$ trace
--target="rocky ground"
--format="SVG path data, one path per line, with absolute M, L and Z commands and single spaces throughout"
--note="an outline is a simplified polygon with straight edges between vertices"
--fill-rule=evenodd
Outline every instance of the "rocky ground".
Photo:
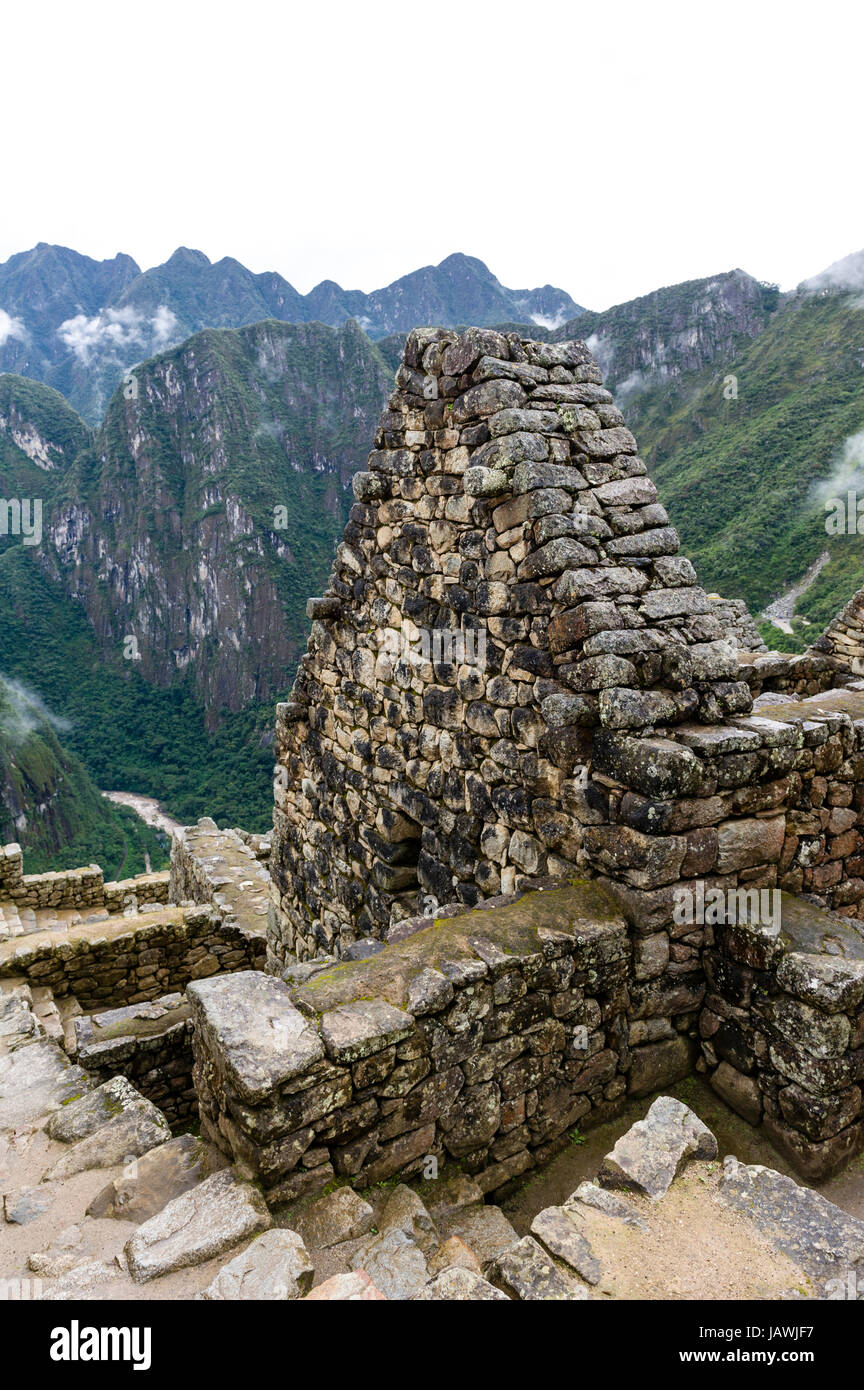
M 852 1271 L 864 1270 L 864 1221 L 772 1168 L 720 1157 L 716 1137 L 682 1100 L 662 1095 L 616 1141 L 593 1174 L 565 1192 L 568 1170 L 562 1162 L 511 1199 L 507 1212 L 485 1201 L 474 1179 L 457 1171 L 427 1183 L 389 1183 L 362 1193 L 342 1185 L 293 1207 L 269 1211 L 256 1187 L 238 1178 L 219 1153 L 192 1135 L 172 1136 L 162 1114 L 122 1077 L 96 1087 L 44 1030 L 25 985 L 0 992 L 0 1178 L 4 1220 L 0 1227 L 0 1275 L 7 1296 L 50 1299 L 513 1300 L 838 1298 Z

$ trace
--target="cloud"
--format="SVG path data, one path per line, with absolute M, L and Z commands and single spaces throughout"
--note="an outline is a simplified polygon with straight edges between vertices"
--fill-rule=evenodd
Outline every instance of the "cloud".
M 37 694 L 14 679 L 10 679 L 0 674 L 0 730 L 13 745 L 19 745 L 31 732 L 47 725 L 60 733 L 72 727 L 68 721 L 52 713 Z
M 845 503 L 848 492 L 856 492 L 859 496 L 864 495 L 864 428 L 846 439 L 840 449 L 830 475 L 825 479 L 813 486 L 813 500 L 823 507 L 831 499 L 839 498 Z
M 833 264 L 818 274 L 803 282 L 799 288 L 806 293 L 851 292 L 860 296 L 854 306 L 858 308 L 864 308 L 864 251 L 859 251 Z
M 23 342 L 27 340 L 28 336 L 24 323 L 20 318 L 9 315 L 5 310 L 0 309 L 0 349 L 4 346 L 9 339 L 17 339 Z
M 568 316 L 563 306 L 555 315 L 545 315 L 541 313 L 530 313 L 530 320 L 537 325 L 548 330 L 554 330 L 562 326 L 567 321 Z
M 125 364 L 131 354 L 139 358 L 142 352 L 151 354 L 162 350 L 177 339 L 178 319 L 170 308 L 161 304 L 149 318 L 130 306 L 104 309 L 92 317 L 79 314 L 61 323 L 57 331 L 64 344 L 71 349 L 84 365 L 89 365 L 95 353 L 102 358 Z
M 600 368 L 604 378 L 609 375 L 614 362 L 615 352 L 614 340 L 610 338 L 605 338 L 593 332 L 586 340 L 586 346 Z
M 614 395 L 616 401 L 620 406 L 630 398 L 633 394 L 647 390 L 652 384 L 652 380 L 648 375 L 637 369 L 615 386 Z

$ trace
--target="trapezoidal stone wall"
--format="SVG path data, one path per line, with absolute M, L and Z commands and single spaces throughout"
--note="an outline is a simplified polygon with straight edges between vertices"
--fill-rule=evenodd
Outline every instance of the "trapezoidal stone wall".
M 796 1164 L 813 1178 L 824 1177 L 861 1148 L 864 1065 L 859 982 L 864 936 L 854 920 L 863 910 L 864 727 L 855 690 L 830 692 L 840 706 L 814 704 L 827 688 L 855 682 L 849 662 L 817 651 L 793 659 L 739 653 L 685 558 L 622 418 L 584 344 L 541 345 L 485 330 L 412 333 L 367 471 L 355 478 L 355 502 L 326 595 L 310 602 L 313 632 L 290 700 L 278 709 L 269 969 L 293 979 L 293 960 L 344 952 L 360 938 L 390 939 L 375 960 L 383 972 L 400 937 L 408 954 L 480 905 L 491 932 L 510 895 L 596 877 L 627 922 L 628 946 L 613 1053 L 630 1095 L 646 1094 L 699 1066 L 742 1115 L 767 1127 Z M 780 892 L 808 894 L 808 931 L 787 936 L 772 922 L 676 915 L 680 900 Z M 202 1104 L 237 1155 L 253 1134 L 220 1092 L 224 1049 L 213 1029 L 200 1037 Z M 845 984 L 816 988 L 823 956 L 841 954 Z M 536 1021 L 520 1020 L 515 1032 L 529 1050 Z M 771 708 L 753 717 L 754 692 Z
M 738 658 L 680 546 L 630 434 L 583 342 L 549 345 L 473 328 L 460 336 L 435 329 L 412 332 L 365 472 L 354 477 L 355 502 L 325 596 L 310 602 L 313 627 L 291 698 L 278 708 L 274 830 L 270 865 L 275 894 L 270 940 L 272 966 L 325 951 L 338 954 L 360 937 L 383 937 L 398 920 L 451 903 L 468 906 L 544 878 L 593 868 L 583 846 L 586 827 L 609 823 L 608 794 L 589 773 L 593 729 L 645 730 L 693 719 L 711 722 L 751 710 L 751 689 L 738 676 Z

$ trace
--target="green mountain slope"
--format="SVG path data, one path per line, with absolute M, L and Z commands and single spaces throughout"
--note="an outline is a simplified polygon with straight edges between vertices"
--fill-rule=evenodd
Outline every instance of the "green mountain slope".
M 266 831 L 270 817 L 272 704 L 289 688 L 306 633 L 305 599 L 324 586 L 351 501 L 350 476 L 364 461 L 393 375 L 368 338 L 351 322 L 338 331 L 319 324 L 291 325 L 270 321 L 240 330 L 209 330 L 135 370 L 134 388 L 116 392 L 102 426 L 92 434 L 51 388 L 16 378 L 0 378 L 0 400 L 20 401 L 19 422 L 39 421 L 41 448 L 57 465 L 42 471 L 8 435 L 0 456 L 0 495 L 44 497 L 44 540 L 34 547 L 11 535 L 0 549 L 0 669 L 34 689 L 70 723 L 62 738 L 99 786 L 155 796 L 182 821 L 207 813 L 222 821 Z
M 130 876 L 145 871 L 147 854 L 154 871 L 168 863 L 167 840 L 126 809 L 112 804 L 100 795 L 78 758 L 61 745 L 45 706 L 26 689 L 0 676 L 0 844 L 17 840 L 24 850 L 26 872 L 73 867 L 90 862 L 100 862 L 107 878 Z
M 796 611 L 821 629 L 864 581 L 864 537 L 825 535 L 825 499 L 854 483 L 854 467 L 842 467 L 845 443 L 864 429 L 864 315 L 854 294 L 832 293 L 795 295 L 785 302 L 758 337 L 722 362 L 632 395 L 627 413 L 663 499 L 705 583 L 731 597 L 745 597 L 754 613 L 801 578 L 823 551 L 831 558 L 811 588 L 798 600 Z

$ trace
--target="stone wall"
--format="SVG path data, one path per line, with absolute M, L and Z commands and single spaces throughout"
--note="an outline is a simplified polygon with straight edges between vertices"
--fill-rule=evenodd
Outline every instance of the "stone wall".
M 630 945 L 615 1066 L 635 1095 L 687 1073 L 702 1031 L 702 1066 L 744 1093 L 799 1165 L 823 1175 L 861 1142 L 860 1095 L 851 1094 L 825 1119 L 824 1090 L 812 1078 L 792 1104 L 787 1088 L 798 1083 L 776 1060 L 792 1045 L 805 1057 L 821 1047 L 819 1028 L 780 972 L 779 958 L 796 952 L 787 939 L 761 975 L 746 1021 L 723 991 L 741 940 L 725 921 L 675 917 L 682 896 L 805 892 L 818 919 L 841 923 L 844 951 L 854 953 L 862 905 L 863 710 L 847 657 L 815 648 L 797 658 L 737 649 L 754 638 L 741 606 L 707 598 L 693 572 L 584 344 L 542 345 L 475 329 L 461 336 L 422 329 L 411 336 L 366 474 L 355 478 L 356 500 L 326 595 L 311 601 L 312 635 L 290 700 L 278 709 L 269 969 L 327 951 L 342 956 L 359 937 L 395 940 L 428 919 L 486 904 L 547 881 L 597 878 L 627 920 Z M 251 1141 L 214 1082 L 219 1061 L 201 1056 L 207 1105 L 230 1143 Z M 833 1031 L 843 1037 L 844 1089 L 853 1092 L 859 1076 L 857 1000 Z M 733 1022 L 746 1038 L 746 1067 L 713 1039 L 731 1035 Z M 825 925 L 811 930 L 815 959 L 832 954 L 837 935 Z M 791 1044 L 777 1020 L 793 1018 L 799 1033 Z
M 584 343 L 539 344 L 485 330 L 451 333 L 419 329 L 409 336 L 394 395 L 381 420 L 368 470 L 353 479 L 356 499 L 325 597 L 311 601 L 312 633 L 290 701 L 278 708 L 276 803 L 271 863 L 276 909 L 270 943 L 272 962 L 344 948 L 358 937 L 383 937 L 392 923 L 432 902 L 474 904 L 544 875 L 565 875 L 579 862 L 585 827 L 609 820 L 603 790 L 587 774 L 593 727 L 641 729 L 696 719 L 712 721 L 751 709 L 750 687 L 738 677 L 738 658 L 679 544 L 631 436 Z
M 221 971 L 258 968 L 265 962 L 266 942 L 262 932 L 250 933 L 231 923 L 224 923 L 214 907 L 204 905 L 185 909 L 176 921 L 147 921 L 146 916 L 129 918 L 128 929 L 122 919 L 114 923 L 106 922 L 104 934 L 47 941 L 28 946 L 26 937 L 20 938 L 22 944 L 0 961 L 0 976 L 22 976 L 33 984 L 49 987 L 56 998 L 73 994 L 86 1013 L 151 1000 L 172 991 L 183 991 L 190 980 L 205 977 Z
M 223 921 L 236 924 L 248 931 L 265 931 L 270 893 L 270 881 L 265 865 L 269 855 L 269 841 L 263 837 L 245 835 L 236 829 L 219 830 L 213 819 L 203 817 L 194 825 L 183 828 L 172 836 L 169 894 L 172 902 L 213 903 Z
M 161 902 L 169 901 L 169 872 L 139 875 L 126 880 L 104 883 L 102 869 L 96 864 L 70 870 L 27 875 L 23 874 L 23 857 L 20 845 L 12 843 L 0 847 L 0 901 L 12 901 L 19 907 L 42 908 L 72 908 L 83 911 L 103 906 L 108 912 L 122 911 L 125 906 Z
M 735 645 L 739 651 L 751 653 L 766 653 L 768 649 L 744 600 L 730 600 L 711 592 L 708 597 L 712 605 L 712 612 L 722 625 L 727 639 Z
M 761 655 L 739 651 L 739 674 L 741 679 L 746 680 L 755 698 L 774 693 L 803 698 L 822 693 L 832 688 L 845 686 L 855 679 L 848 669 L 835 659 L 811 649 L 803 653 L 791 655 L 772 652 Z
M 708 992 L 700 1022 L 703 1053 L 715 1090 L 752 1125 L 762 1122 L 770 1139 L 809 1180 L 823 1181 L 861 1151 L 864 1144 L 861 1085 L 864 1080 L 864 934 L 847 921 L 814 910 L 806 901 L 783 894 L 779 933 L 766 924 L 730 923 L 717 928 L 717 947 L 704 953 Z
M 605 894 L 594 885 L 577 883 L 528 893 L 516 901 L 444 920 L 360 962 L 294 969 L 306 982 L 287 984 L 265 974 L 242 974 L 189 985 L 194 1012 L 195 1083 L 200 1101 L 202 1131 L 263 1185 L 270 1202 L 292 1200 L 340 1175 L 365 1185 L 421 1169 L 426 1155 L 457 1160 L 492 1192 L 568 1145 L 570 1132 L 614 1116 L 623 1104 L 630 1060 L 626 1016 L 630 948 L 625 923 Z
M 864 589 L 860 589 L 809 649 L 814 653 L 821 654 L 833 659 L 857 676 L 864 675 Z
M 635 970 L 648 977 L 648 1009 L 654 973 L 705 970 L 709 995 L 700 1026 L 708 1068 L 720 1068 L 718 1088 L 754 1123 L 763 1116 L 773 1138 L 806 1174 L 823 1178 L 860 1148 L 864 1138 L 858 1082 L 864 1075 L 864 1042 L 853 989 L 845 1019 L 827 1023 L 811 1005 L 816 991 L 789 1004 L 791 967 L 780 963 L 791 952 L 805 952 L 814 971 L 837 968 L 836 955 L 848 956 L 853 977 L 864 954 L 864 933 L 854 920 L 862 915 L 862 824 L 864 813 L 864 695 L 846 689 L 804 702 L 786 702 L 721 726 L 677 726 L 669 739 L 633 738 L 608 732 L 595 736 L 593 774 L 607 786 L 611 823 L 586 830 L 585 849 L 632 927 Z M 827 1082 L 810 1058 L 824 1056 L 824 1030 L 837 1039 Z M 691 914 L 675 910 L 686 901 L 705 905 L 712 897 L 733 920 L 700 907 Z M 740 894 L 755 894 L 750 920 L 738 921 Z M 843 1091 L 843 1107 L 833 1109 L 824 1097 Z M 638 986 L 630 992 L 638 1014 L 645 1008 Z M 806 892 L 807 903 L 779 891 Z
M 179 993 L 165 996 L 149 1004 L 140 1004 L 75 1019 L 76 1047 L 74 1060 L 92 1076 L 97 1085 L 119 1074 L 128 1078 L 137 1090 L 161 1110 L 174 1131 L 198 1125 L 198 1102 L 192 1079 L 192 1027 L 189 1002 Z

